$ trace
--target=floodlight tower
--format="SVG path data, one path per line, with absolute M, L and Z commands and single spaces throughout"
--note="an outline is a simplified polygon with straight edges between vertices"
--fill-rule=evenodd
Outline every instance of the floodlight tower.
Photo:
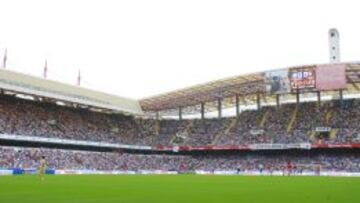
M 339 63 L 340 61 L 340 54 L 339 33 L 337 29 L 333 28 L 331 29 L 330 29 L 328 33 L 329 43 L 329 55 L 330 63 Z

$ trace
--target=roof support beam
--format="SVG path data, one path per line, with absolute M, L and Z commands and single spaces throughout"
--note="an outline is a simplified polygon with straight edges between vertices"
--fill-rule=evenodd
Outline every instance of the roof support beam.
M 360 89 L 360 88 L 356 83 L 352 82 L 351 83 L 351 84 L 355 89 L 359 91 Z
M 280 95 L 278 94 L 276 94 L 276 107 L 279 108 L 280 106 Z
M 296 104 L 298 105 L 300 102 L 300 98 L 299 91 L 297 91 L 296 94 Z
M 222 117 L 222 99 L 220 98 L 219 97 L 217 103 L 218 101 L 218 118 L 221 119 Z
M 239 100 L 239 96 L 237 93 L 235 97 L 235 101 L 236 105 L 235 103 L 236 107 L 236 117 L 239 118 L 240 114 L 240 109 L 239 102 L 240 104 Z
M 321 93 L 319 90 L 317 93 L 317 103 L 320 108 L 321 102 Z
M 205 117 L 205 103 L 203 102 L 201 102 L 201 119 L 203 120 Z
M 341 108 L 343 105 L 343 90 L 339 90 L 339 95 Z
M 180 105 L 179 110 L 179 119 L 181 122 L 182 118 L 182 107 Z
M 244 95 L 240 97 L 241 100 L 245 106 L 248 104 L 247 100 L 245 98 L 246 95 Z
M 346 76 L 347 80 L 355 89 L 359 91 L 360 89 L 358 85 L 348 76 Z
M 260 94 L 257 94 L 256 100 L 257 102 L 257 108 L 259 111 L 261 107 L 261 103 Z
M 156 111 L 156 116 L 155 114 L 156 120 L 158 120 L 160 119 L 159 111 Z

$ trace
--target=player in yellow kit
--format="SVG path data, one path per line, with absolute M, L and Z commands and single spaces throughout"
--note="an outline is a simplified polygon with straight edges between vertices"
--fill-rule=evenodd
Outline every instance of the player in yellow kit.
M 41 182 L 45 181 L 44 180 L 45 176 L 46 163 L 45 156 L 42 156 L 40 160 L 40 164 L 39 167 L 38 172 Z

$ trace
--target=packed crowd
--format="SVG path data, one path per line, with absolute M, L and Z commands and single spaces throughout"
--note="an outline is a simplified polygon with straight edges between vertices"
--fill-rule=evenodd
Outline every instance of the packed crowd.
M 315 102 L 302 103 L 298 105 L 294 104 L 284 104 L 279 107 L 271 106 L 264 107 L 259 110 L 250 110 L 241 112 L 240 117 L 236 118 L 179 120 L 160 120 L 137 118 L 115 114 L 107 114 L 76 108 L 61 106 L 49 103 L 24 100 L 14 97 L 0 96 L 0 134 L 10 134 L 93 141 L 138 145 L 190 145 L 194 146 L 211 145 L 235 145 L 265 143 L 298 143 L 302 142 L 321 143 L 339 143 L 343 144 L 360 142 L 360 128 L 358 124 L 360 120 L 360 100 L 345 100 L 344 102 L 334 101 L 325 102 L 320 106 Z M 329 132 L 316 132 L 317 127 L 325 127 Z
M 206 155 L 202 154 L 192 155 L 174 155 L 134 154 L 114 152 L 99 152 L 77 151 L 53 149 L 27 148 L 0 147 L 0 168 L 13 168 L 34 169 L 38 167 L 41 155 L 46 157 L 47 167 L 53 169 L 96 170 L 129 170 L 133 171 L 144 170 L 188 171 L 201 170 L 209 171 L 220 170 L 234 170 L 247 171 L 256 170 L 281 171 L 290 163 L 295 166 L 297 170 L 308 171 L 312 171 L 317 170 L 320 166 L 323 171 L 337 171 L 360 172 L 360 153 L 355 151 L 349 152 L 339 152 L 335 153 L 325 152 L 296 152 L 290 153 L 286 152 L 266 153 L 260 153 L 221 155 Z
M 56 149 L 25 148 L 8 148 L 0 148 L 0 168 L 24 168 L 22 169 L 38 168 L 40 157 L 45 156 L 48 169 L 49 168 L 56 169 L 97 170 L 148 170 L 152 169 L 165 170 L 174 170 L 179 168 L 181 163 L 186 161 L 187 157 L 181 156 L 148 155 L 140 155 L 115 152 L 98 152 L 76 151 Z
M 243 111 L 238 119 L 234 118 L 212 119 L 208 119 L 204 121 L 198 120 L 194 120 L 188 125 L 189 127 L 185 134 L 185 138 L 180 136 L 180 142 L 171 144 L 204 145 L 208 145 L 212 144 L 219 145 L 235 145 L 265 143 L 300 143 L 304 142 L 319 143 L 355 143 L 360 142 L 360 128 L 357 123 L 360 121 L 360 113 L 359 100 L 345 100 L 341 105 L 339 101 L 326 102 L 319 106 L 316 102 L 301 103 L 297 106 L 294 104 L 284 104 L 278 108 L 274 106 L 263 107 L 259 110 L 253 110 Z M 319 127 L 326 128 L 329 132 L 320 132 L 315 129 Z M 178 122 L 172 121 L 172 126 Z M 235 124 L 231 124 L 234 119 Z
M 310 152 L 306 154 L 302 153 L 298 154 L 282 152 L 275 154 L 247 155 L 244 157 L 237 155 L 207 156 L 201 156 L 197 158 L 197 163 L 196 168 L 199 170 L 230 170 L 253 171 L 259 170 L 278 171 L 286 170 L 288 165 L 291 164 L 295 166 L 296 170 L 303 171 L 315 171 L 319 169 L 326 171 L 336 171 L 359 172 L 360 168 L 360 157 L 358 153 L 350 154 L 337 154 L 317 153 L 313 154 Z
M 50 103 L 41 103 L 9 97 L 0 97 L 0 133 L 7 134 L 34 136 L 69 139 L 107 142 L 140 145 L 145 145 L 151 143 L 155 133 L 155 129 L 154 120 L 137 119 L 127 116 L 115 114 L 107 114 L 94 112 L 83 109 L 78 109 L 62 106 L 55 105 Z

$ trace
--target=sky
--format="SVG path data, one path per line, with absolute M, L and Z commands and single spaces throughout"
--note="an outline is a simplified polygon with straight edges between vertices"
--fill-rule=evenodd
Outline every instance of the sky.
M 341 61 L 360 61 L 360 28 L 359 24 L 360 14 L 358 10 L 360 2 L 356 0 L 303 0 L 299 1 L 273 0 L 269 1 L 263 0 L 236 1 L 222 0 L 183 0 L 179 1 L 165 0 L 97 0 L 24 0 L 0 0 L 0 57 L 7 47 L 8 69 L 42 77 L 44 64 L 48 60 L 48 78 L 67 83 L 76 84 L 79 69 L 81 70 L 82 86 L 130 98 L 138 99 L 226 77 L 267 70 L 299 65 L 329 62 L 328 55 L 328 28 L 338 28 L 340 35 Z

